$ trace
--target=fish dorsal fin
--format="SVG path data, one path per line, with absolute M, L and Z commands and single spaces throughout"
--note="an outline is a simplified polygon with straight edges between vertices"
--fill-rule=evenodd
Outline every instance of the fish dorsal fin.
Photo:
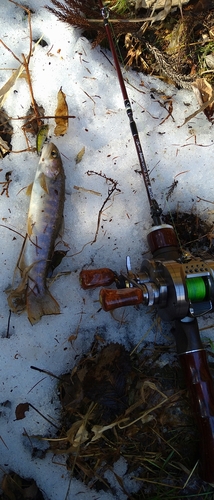
M 27 186 L 26 191 L 26 195 L 29 196 L 31 195 L 32 190 L 33 186 L 33 182 Z
M 48 194 L 49 193 L 46 181 L 46 177 L 45 177 L 44 173 L 40 173 L 42 174 L 39 177 L 39 181 L 40 185 L 44 191 Z

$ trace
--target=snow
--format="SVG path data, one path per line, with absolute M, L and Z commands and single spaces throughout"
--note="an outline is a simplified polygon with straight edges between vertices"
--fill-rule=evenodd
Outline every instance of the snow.
M 82 268 L 110 267 L 114 270 L 125 270 L 125 257 L 130 254 L 133 270 L 139 270 L 143 253 L 148 251 L 146 236 L 151 226 L 147 197 L 141 176 L 134 171 L 139 167 L 132 137 L 111 55 L 98 47 L 92 51 L 90 42 L 81 35 L 80 31 L 62 23 L 45 9 L 43 0 L 27 0 L 26 5 L 36 12 L 32 16 L 33 39 L 38 39 L 41 35 L 48 44 L 44 49 L 39 44 L 35 49 L 30 65 L 34 95 L 38 104 L 44 107 L 46 115 L 53 116 L 57 103 L 57 93 L 61 86 L 66 95 L 70 116 L 68 133 L 62 137 L 54 137 L 54 120 L 50 119 L 50 138 L 60 150 L 66 175 L 66 195 L 64 215 L 64 240 L 70 247 L 58 270 L 71 273 L 57 278 L 51 286 L 51 292 L 60 304 L 61 315 L 42 318 L 40 322 L 32 327 L 25 314 L 11 316 L 9 334 L 6 336 L 9 312 L 5 290 L 10 285 L 25 233 L 29 200 L 23 188 L 33 181 L 39 159 L 36 153 L 27 151 L 26 141 L 21 127 L 23 120 L 12 120 L 14 131 L 12 140 L 13 152 L 1 161 L 0 181 L 4 181 L 5 172 L 12 171 L 12 182 L 9 187 L 9 197 L 1 195 L 1 246 L 2 262 L 0 328 L 1 339 L 0 366 L 1 395 L 0 400 L 0 461 L 1 473 L 13 470 L 22 476 L 34 478 L 48 500 L 64 499 L 69 486 L 68 500 L 74 497 L 105 500 L 126 498 L 112 474 L 107 473 L 116 494 L 90 490 L 75 479 L 71 480 L 64 464 L 66 457 L 53 457 L 50 453 L 44 458 L 33 457 L 30 440 L 25 436 L 54 434 L 55 429 L 31 407 L 23 420 L 15 420 L 15 410 L 18 404 L 27 401 L 56 424 L 60 409 L 56 387 L 56 379 L 32 369 L 32 365 L 51 372 L 57 376 L 72 369 L 80 357 L 89 350 L 96 332 L 108 342 L 121 342 L 130 350 L 143 339 L 159 342 L 167 338 L 172 342 L 169 325 L 164 325 L 165 338 L 153 323 L 147 310 L 141 306 L 140 311 L 128 307 L 125 311 L 125 322 L 118 321 L 100 309 L 97 290 L 84 292 L 79 286 L 79 273 Z M 151 77 L 129 71 L 124 73 L 128 92 L 147 164 L 151 174 L 152 184 L 157 200 L 165 211 L 179 209 L 189 211 L 193 207 L 202 218 L 212 222 L 212 205 L 204 201 L 198 202 L 198 197 L 210 201 L 214 200 L 213 165 L 213 128 L 202 112 L 182 127 L 184 119 L 196 110 L 197 104 L 193 92 L 177 89 Z M 29 49 L 29 32 L 28 21 L 22 9 L 7 0 L 1 0 L 1 38 L 20 59 L 23 52 L 27 56 Z M 26 79 L 19 78 L 3 106 L 10 117 L 25 116 L 30 105 L 30 94 Z M 0 45 L 0 88 L 19 64 L 12 54 Z M 118 182 L 117 189 L 104 209 L 96 242 L 92 244 L 96 230 L 98 213 L 108 194 L 108 186 L 104 178 L 96 174 L 88 176 L 88 170 L 104 174 Z M 167 203 L 165 196 L 176 175 L 179 182 L 173 197 Z M 173 107 L 172 117 L 167 117 L 167 112 L 162 105 L 167 96 L 171 96 Z M 126 466 L 122 458 L 115 468 L 117 474 L 126 477 Z M 85 151 L 82 161 L 76 164 L 75 158 L 84 145 Z M 126 488 L 130 490 L 136 487 L 126 478 Z M 98 192 L 99 196 L 89 191 L 74 189 L 75 186 Z M 70 343 L 69 337 L 78 331 L 77 339 Z M 115 316 L 121 320 L 124 311 L 117 310 Z M 31 138 L 31 146 L 35 146 L 35 139 Z M 7 229 L 14 229 L 19 235 Z

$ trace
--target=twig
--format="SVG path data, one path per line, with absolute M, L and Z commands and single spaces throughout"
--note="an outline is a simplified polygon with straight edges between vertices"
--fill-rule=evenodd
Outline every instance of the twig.
M 24 54 L 22 54 L 25 69 L 31 97 L 31 101 L 32 107 L 34 111 L 36 120 L 37 122 L 38 129 L 40 128 L 43 123 L 40 116 L 39 108 L 34 97 L 33 91 L 30 74 L 29 69 L 29 63 L 30 55 L 29 53 L 27 60 Z
M 110 23 L 136 23 L 134 24 L 141 23 L 147 21 L 151 21 L 155 19 L 156 18 L 151 16 L 149 17 L 144 18 L 126 19 L 110 19 Z M 102 20 L 98 19 L 88 19 L 90 18 L 86 19 L 90 22 L 95 23 L 102 23 Z
M 9 449 L 4 440 L 1 435 L 0 438 L 3 443 L 8 450 L 9 450 Z
M 12 181 L 12 179 L 7 179 L 9 180 L 6 180 L 2 182 L 0 182 L 1 185 L 2 183 L 3 187 L 3 188 L 0 194 L 0 195 L 4 195 L 2 194 L 6 193 L 6 196 L 9 197 L 9 186 Z
M 207 101 L 198 109 L 193 113 L 189 115 L 189 116 L 185 118 L 184 122 L 180 125 L 177 127 L 179 128 L 186 124 L 189 121 L 196 116 L 201 112 L 203 111 L 209 106 L 214 103 L 214 93 L 213 91 L 211 98 Z
M 33 409 L 43 418 L 49 423 L 53 426 L 58 430 L 59 430 L 59 427 L 55 424 L 49 419 L 45 416 L 35 407 L 30 403 L 28 403 L 31 408 Z
M 28 16 L 29 32 L 29 40 L 30 38 L 28 55 L 26 57 L 23 53 L 22 56 L 22 60 L 18 57 L 16 55 L 3 41 L 4 40 L 0 40 L 0 42 L 13 56 L 21 65 L 21 67 L 25 69 L 31 98 L 31 102 L 33 110 L 34 110 L 35 118 L 37 122 L 38 129 L 40 128 L 43 123 L 40 115 L 39 108 L 34 97 L 33 90 L 30 73 L 29 69 L 29 65 L 31 57 L 33 53 L 32 40 L 31 14 L 30 9 L 18 3 L 14 0 L 9 0 L 18 7 L 22 9 L 26 12 Z M 24 133 L 27 142 L 28 144 L 28 141 L 25 132 Z M 27 116 L 27 119 L 29 119 L 29 116 Z
M 205 201 L 207 203 L 214 204 L 214 202 L 209 200 L 207 200 L 198 196 L 197 197 L 198 202 L 203 201 Z
M 14 0 L 9 0 L 10 2 L 14 4 L 18 7 L 22 9 L 27 13 L 28 17 L 29 30 L 30 36 L 30 42 L 28 58 L 28 63 L 29 63 L 32 51 L 32 34 L 31 17 L 31 10 L 26 7 L 18 3 Z
M 106 204 L 110 199 L 111 196 L 114 192 L 115 191 L 121 192 L 122 191 L 118 188 L 117 187 L 118 182 L 114 180 L 111 178 L 106 177 L 106 175 L 104 174 L 92 171 L 87 171 L 87 175 L 97 175 L 106 179 L 106 181 L 110 181 L 113 184 L 111 188 L 109 188 L 107 197 L 104 201 L 98 213 L 97 226 L 94 238 L 92 242 L 91 241 L 91 245 L 96 242 L 99 230 L 101 217 L 103 210 Z
M 34 366 L 30 366 L 31 369 L 38 371 L 42 373 L 46 373 L 48 375 L 61 381 L 62 379 L 51 372 L 47 370 L 38 368 L 39 367 Z
M 93 111 L 94 117 L 96 113 L 95 112 L 96 103 L 94 99 L 85 91 L 82 89 L 81 89 L 86 95 L 89 99 L 91 99 L 94 105 L 93 107 Z
M 0 43 L 5 47 L 5 50 L 6 48 L 21 65 L 22 63 L 22 62 L 9 47 L 4 43 L 2 39 L 0 39 Z
M 11 309 L 9 309 L 8 321 L 7 326 L 6 338 L 10 338 L 9 332 L 10 328 L 10 324 L 11 314 Z

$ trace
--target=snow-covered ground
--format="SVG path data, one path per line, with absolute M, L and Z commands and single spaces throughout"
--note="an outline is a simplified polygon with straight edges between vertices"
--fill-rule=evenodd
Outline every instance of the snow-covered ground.
M 0 182 L 4 181 L 6 172 L 12 171 L 8 197 L 1 195 L 1 278 L 0 289 L 1 299 L 0 322 L 1 345 L 0 354 L 0 461 L 1 473 L 13 470 L 23 476 L 33 477 L 49 500 L 65 499 L 70 475 L 63 466 L 54 463 L 50 453 L 43 460 L 32 456 L 31 443 L 22 433 L 45 435 L 50 429 L 53 435 L 55 430 L 31 407 L 23 420 L 16 420 L 15 409 L 19 403 L 29 402 L 55 423 L 60 412 L 55 379 L 31 369 L 33 365 L 58 375 L 72 369 L 79 358 L 89 350 L 96 332 L 108 342 L 121 342 L 128 348 L 135 346 L 143 336 L 151 342 L 163 339 L 155 326 L 149 331 L 152 321 L 142 306 L 139 311 L 127 307 L 125 323 L 115 321 L 111 315 L 99 310 L 98 290 L 88 292 L 81 289 L 79 283 L 79 273 L 82 268 L 109 267 L 118 271 L 125 270 L 125 255 L 131 255 L 133 270 L 139 270 L 143 254 L 148 250 L 146 236 L 151 224 L 146 193 L 141 176 L 135 171 L 139 166 L 115 70 L 110 61 L 112 57 L 108 51 L 106 58 L 100 48 L 92 49 L 89 41 L 82 36 L 79 30 L 63 24 L 44 8 L 44 0 L 28 0 L 25 4 L 33 10 L 32 19 L 33 40 L 42 36 L 48 45 L 44 47 L 36 46 L 30 65 L 34 96 L 38 104 L 44 107 L 46 116 L 53 116 L 57 105 L 57 93 L 61 87 L 66 96 L 70 116 L 68 132 L 62 137 L 54 137 L 54 120 L 49 119 L 49 136 L 60 150 L 66 175 L 66 195 L 64 213 L 64 240 L 69 246 L 69 251 L 58 269 L 62 272 L 71 272 L 56 279 L 51 286 L 51 292 L 60 304 L 61 316 L 44 316 L 38 324 L 31 326 L 25 313 L 19 316 L 12 313 L 7 336 L 9 312 L 5 290 L 12 282 L 13 274 L 25 234 L 29 200 L 24 188 L 33 181 L 39 159 L 36 152 L 28 152 L 22 128 L 23 120 L 13 120 L 12 153 L 1 160 Z M 212 205 L 197 198 L 214 201 L 213 167 L 213 127 L 202 113 L 180 128 L 185 118 L 199 107 L 192 91 L 177 90 L 156 79 L 130 71 L 123 74 L 127 82 L 127 87 L 156 198 L 164 211 L 179 209 L 189 211 L 193 207 L 203 219 L 213 221 Z M 2 40 L 20 59 L 29 52 L 29 32 L 28 21 L 22 9 L 7 0 L 1 0 L 0 32 Z M 5 111 L 13 118 L 25 116 L 31 103 L 28 85 L 25 78 L 19 78 L 4 103 Z M 4 46 L 0 44 L 0 88 L 20 64 Z M 90 491 L 76 480 L 72 480 L 68 498 L 109 499 L 114 497 L 110 493 Z M 98 213 L 108 194 L 108 183 L 99 173 L 118 181 L 117 189 L 104 209 L 96 242 L 92 244 L 96 230 Z M 178 185 L 167 205 L 165 195 L 177 174 Z M 173 103 L 172 117 L 167 118 L 167 111 L 162 105 L 170 95 Z M 117 474 L 123 477 L 127 466 L 122 459 L 117 467 Z M 75 157 L 85 146 L 85 153 L 81 161 L 76 164 Z M 114 498 L 126 498 L 117 484 Z M 77 338 L 71 343 L 68 339 L 78 331 Z M 31 146 L 35 148 L 35 138 L 31 137 Z M 117 318 L 122 318 L 122 311 L 117 310 Z M 87 171 L 97 172 L 88 177 Z M 166 333 L 172 342 L 167 325 Z M 125 485 L 132 490 L 131 482 Z M 20 236 L 8 229 L 19 232 Z

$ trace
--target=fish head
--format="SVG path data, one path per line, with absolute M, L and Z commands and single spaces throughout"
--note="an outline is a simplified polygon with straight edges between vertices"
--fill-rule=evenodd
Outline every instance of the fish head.
M 41 157 L 39 162 L 40 168 L 40 172 L 41 172 L 47 177 L 54 179 L 57 177 L 62 170 L 62 163 L 59 151 L 57 147 L 52 143 L 49 143 L 44 145 L 42 150 Z

